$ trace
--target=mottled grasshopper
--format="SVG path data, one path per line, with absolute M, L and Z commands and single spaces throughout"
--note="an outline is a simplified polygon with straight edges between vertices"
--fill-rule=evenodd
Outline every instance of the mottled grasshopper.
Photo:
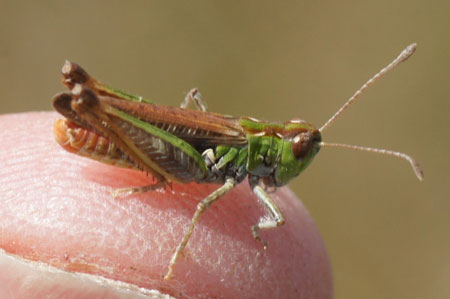
M 172 182 L 185 183 L 192 182 L 222 184 L 219 188 L 200 202 L 189 226 L 171 259 L 166 279 L 171 277 L 177 260 L 185 247 L 200 217 L 211 204 L 247 177 L 253 192 L 266 209 L 269 217 L 262 217 L 252 228 L 253 237 L 266 245 L 259 235 L 259 231 L 278 227 L 284 223 L 283 215 L 275 203 L 267 194 L 266 188 L 283 186 L 305 169 L 323 146 L 343 147 L 396 156 L 408 160 L 420 181 L 424 176 L 417 163 L 407 154 L 386 150 L 350 145 L 323 142 L 321 134 L 359 95 L 379 78 L 412 55 L 417 45 L 411 44 L 397 58 L 368 81 L 319 129 L 304 120 L 294 119 L 283 123 L 262 121 L 249 117 L 233 117 L 209 112 L 197 89 L 189 91 L 180 108 L 156 105 L 147 100 L 104 85 L 90 76 L 77 64 L 66 62 L 62 70 L 63 82 L 72 92 L 57 94 L 53 100 L 53 107 L 66 118 L 55 122 L 54 130 L 58 143 L 67 151 L 112 165 L 140 170 L 150 173 L 158 181 L 153 185 L 116 190 L 114 195 L 145 192 L 161 188 Z M 194 104 L 197 109 L 187 109 L 189 104 Z

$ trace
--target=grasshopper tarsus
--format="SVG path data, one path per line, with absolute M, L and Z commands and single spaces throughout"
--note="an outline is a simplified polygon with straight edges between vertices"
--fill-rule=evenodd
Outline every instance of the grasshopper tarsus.
M 201 111 L 207 111 L 207 106 L 205 101 L 203 100 L 198 88 L 192 88 L 187 94 L 185 97 L 184 101 L 181 103 L 180 107 L 184 109 L 186 109 L 191 103 L 194 104 L 197 109 Z
M 261 236 L 259 234 L 259 229 L 258 225 L 254 225 L 251 227 L 252 233 L 252 235 L 254 239 L 262 243 L 264 251 L 265 250 L 266 250 L 268 246 L 268 242 L 261 238 Z

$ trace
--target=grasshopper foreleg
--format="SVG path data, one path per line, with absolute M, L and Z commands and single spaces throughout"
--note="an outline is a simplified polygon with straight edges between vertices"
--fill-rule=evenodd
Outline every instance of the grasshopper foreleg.
M 187 94 L 184 100 L 181 104 L 180 107 L 184 109 L 188 107 L 190 103 L 194 103 L 197 109 L 201 110 L 202 111 L 207 111 L 207 106 L 205 101 L 203 100 L 201 95 L 197 88 L 192 88 Z
M 182 241 L 180 242 L 171 258 L 166 276 L 164 278 L 167 280 L 171 278 L 176 263 L 183 250 L 186 246 L 194 230 L 195 226 L 199 219 L 202 214 L 209 208 L 211 204 L 217 200 L 223 195 L 232 189 L 236 184 L 235 178 L 228 178 L 222 186 L 209 195 L 204 199 L 197 205 L 196 211 L 187 230 L 184 235 Z
M 265 209 L 268 213 L 268 215 L 260 218 L 258 223 L 252 226 L 252 233 L 254 238 L 262 243 L 265 250 L 267 247 L 267 242 L 261 238 L 259 234 L 259 230 L 270 229 L 283 225 L 285 221 L 283 216 L 281 212 L 275 203 L 268 195 L 261 186 L 255 184 L 252 188 L 254 193 L 263 204 Z

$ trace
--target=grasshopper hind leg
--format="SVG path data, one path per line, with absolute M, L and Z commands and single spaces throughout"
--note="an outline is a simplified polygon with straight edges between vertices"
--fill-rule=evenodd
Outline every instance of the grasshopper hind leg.
M 188 242 L 195 228 L 195 226 L 203 213 L 217 200 L 223 195 L 232 189 L 236 184 L 236 180 L 233 178 L 228 178 L 223 185 L 205 198 L 199 203 L 197 205 L 196 211 L 194 215 L 191 220 L 191 222 L 181 241 L 177 247 L 176 250 L 172 256 L 169 264 L 168 271 L 164 278 L 167 280 L 171 279 L 173 272 L 175 266 L 178 259 L 182 253 Z
M 264 190 L 261 186 L 256 183 L 250 183 L 254 193 L 263 205 L 266 211 L 268 212 L 266 216 L 260 218 L 257 224 L 252 226 L 252 234 L 254 238 L 262 243 L 265 250 L 267 247 L 267 242 L 260 237 L 259 232 L 261 230 L 271 229 L 276 228 L 284 224 L 285 220 L 280 210 L 275 203 Z
M 191 103 L 195 104 L 195 106 L 198 110 L 203 111 L 207 111 L 207 107 L 206 103 L 202 98 L 201 94 L 197 88 L 192 88 L 187 94 L 184 100 L 181 104 L 180 107 L 184 109 L 186 109 Z
M 117 189 L 112 192 L 112 194 L 114 198 L 122 197 L 126 197 L 133 194 L 139 194 L 153 191 L 155 190 L 164 188 L 166 186 L 167 182 L 163 181 L 159 181 L 154 184 L 138 187 L 133 187 L 123 188 Z

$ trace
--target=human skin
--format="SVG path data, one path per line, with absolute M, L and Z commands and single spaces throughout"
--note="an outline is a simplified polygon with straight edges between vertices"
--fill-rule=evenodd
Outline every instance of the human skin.
M 46 296 L 96 298 L 102 296 L 110 298 L 151 297 L 160 298 L 158 294 L 146 290 L 158 290 L 161 294 L 182 298 L 332 298 L 333 287 L 330 263 L 322 240 L 314 223 L 302 204 L 288 188 L 281 188 L 271 195 L 285 216 L 286 224 L 279 228 L 262 232 L 262 237 L 270 244 L 265 251 L 261 243 L 253 239 L 250 228 L 265 213 L 245 181 L 213 205 L 201 218 L 182 256 L 176 264 L 172 280 L 163 280 L 169 260 L 188 225 L 199 201 L 219 185 L 189 184 L 185 185 L 173 184 L 172 189 L 113 199 L 111 192 L 119 188 L 149 184 L 153 180 L 144 173 L 110 166 L 65 152 L 54 140 L 52 132 L 54 120 L 58 117 L 56 113 L 43 112 L 5 115 L 0 117 L 0 250 L 0 298 L 6 295 L 16 298 L 41 297 Z

